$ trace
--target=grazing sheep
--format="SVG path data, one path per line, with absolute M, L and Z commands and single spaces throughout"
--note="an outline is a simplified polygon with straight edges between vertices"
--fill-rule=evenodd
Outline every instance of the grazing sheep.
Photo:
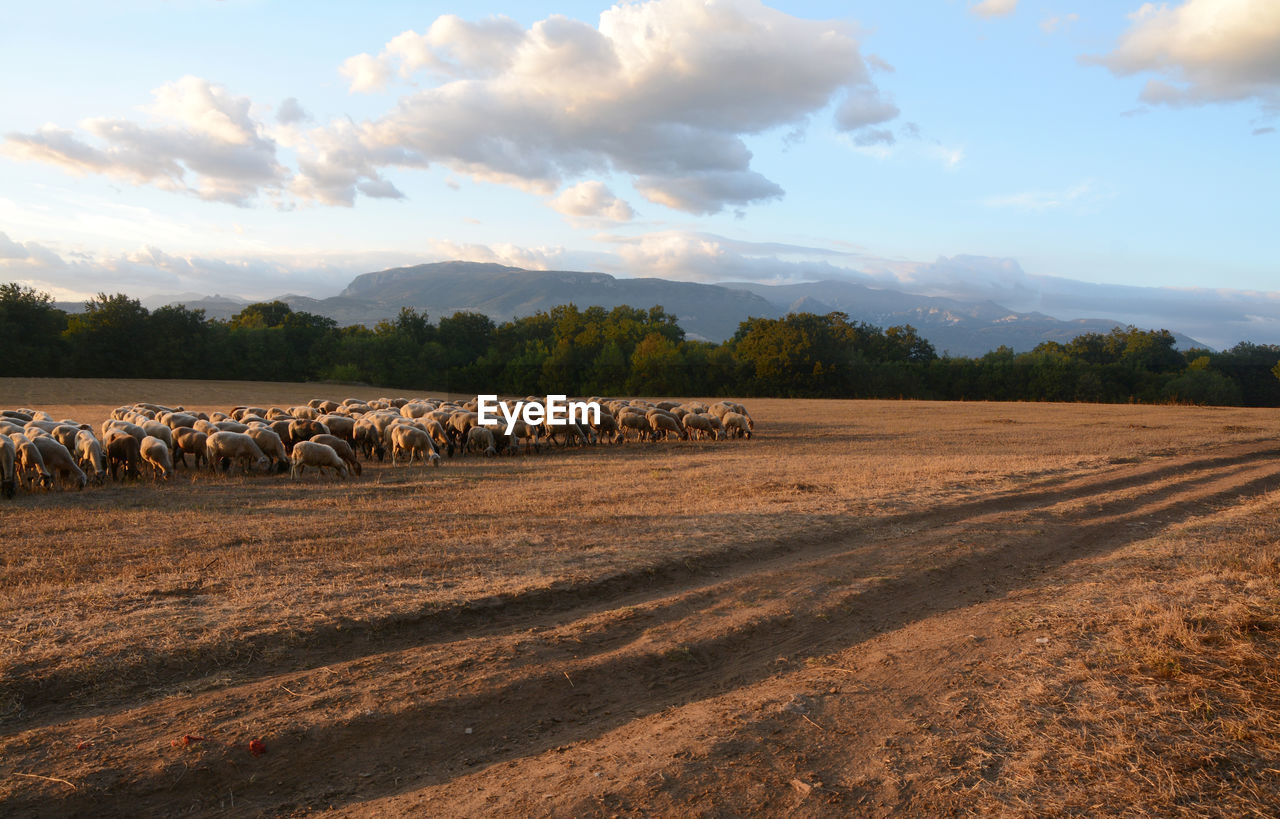
M 614 416 L 606 411 L 602 409 L 598 422 L 590 424 L 600 440 L 611 440 L 616 444 L 621 442 L 622 438 L 620 429 Z
M 343 439 L 331 434 L 323 434 L 312 437 L 311 442 L 325 445 L 331 447 L 343 461 L 354 475 L 358 476 L 362 474 L 362 468 L 351 445 Z
M 114 429 L 122 431 L 136 439 L 140 444 L 146 433 L 142 427 L 134 423 L 128 421 L 117 419 L 109 419 L 103 423 L 101 430 L 104 440 L 110 430 Z
M 641 414 L 632 412 L 623 414 L 617 417 L 617 421 L 621 429 L 624 439 L 629 431 L 636 431 L 640 440 L 647 440 L 652 431 L 647 417 Z
M 388 428 L 388 434 L 390 438 L 392 465 L 396 465 L 399 454 L 407 452 L 409 457 L 408 465 L 412 465 L 415 455 L 421 458 L 425 466 L 429 458 L 433 466 L 440 466 L 440 459 L 430 435 L 423 429 L 405 423 L 395 425 Z
M 220 421 L 213 424 L 217 431 L 241 433 L 245 433 L 248 428 L 248 424 L 237 420 L 231 421 Z M 246 417 L 243 413 L 242 418 Z
M 174 443 L 172 435 L 172 429 L 168 426 L 158 421 L 147 421 L 141 425 L 145 433 L 162 441 L 171 452 L 174 447 Z
M 497 451 L 494 432 L 485 427 L 477 426 L 468 430 L 465 447 L 465 451 L 481 451 L 487 456 L 496 456 Z
M 13 442 L 6 436 L 0 435 L 0 494 L 5 498 L 13 498 L 16 492 L 16 463 L 17 455 Z
M 140 453 L 144 462 L 152 467 L 156 475 L 162 479 L 167 480 L 171 477 L 173 470 L 171 451 L 163 440 L 155 436 L 147 435 L 140 446 Z
M 75 441 L 77 436 L 81 430 L 81 426 L 77 424 L 63 423 L 53 429 L 51 433 L 54 438 L 71 452 L 75 451 Z
M 87 473 L 91 472 L 96 483 L 101 484 L 105 482 L 107 472 L 105 458 L 101 444 L 91 430 L 86 429 L 78 431 L 72 450 L 79 464 Z
M 690 412 L 682 419 L 687 430 L 697 433 L 700 440 L 709 436 L 713 440 L 718 440 L 721 436 L 721 429 L 718 420 L 714 423 L 709 417 L 698 413 Z
M 437 450 L 444 448 L 448 457 L 452 458 L 455 451 L 455 442 L 444 425 L 433 419 L 425 418 L 419 421 L 432 438 Z
M 109 429 L 103 436 L 102 445 L 106 452 L 107 464 L 113 481 L 120 479 L 120 471 L 123 470 L 124 478 L 139 477 L 141 460 L 140 441 L 123 429 Z
M 745 436 L 749 440 L 752 436 L 752 425 L 749 418 L 737 412 L 728 412 L 721 418 L 726 434 L 735 437 L 740 438 Z
M 25 487 L 29 487 L 38 481 L 42 488 L 53 488 L 53 479 L 44 463 L 41 451 L 36 447 L 31 438 L 21 432 L 9 436 L 15 448 L 17 463 L 17 479 L 21 481 Z
M 660 411 L 653 411 L 646 417 L 655 440 L 660 432 L 664 440 L 670 432 L 674 432 L 680 439 L 688 440 L 689 435 L 686 430 L 674 416 Z
M 313 419 L 299 418 L 288 423 L 289 438 L 295 446 L 300 442 L 308 440 L 318 434 L 331 434 L 330 430 L 323 424 Z
M 273 430 L 265 426 L 249 427 L 245 434 L 249 435 L 259 447 L 263 453 L 270 459 L 277 473 L 282 473 L 289 468 L 289 456 L 281 439 Z
M 299 478 L 307 465 L 316 468 L 323 474 L 325 469 L 332 469 L 344 479 L 349 477 L 347 466 L 334 449 L 326 445 L 307 440 L 298 442 L 294 447 L 291 456 L 292 467 L 289 474 L 293 480 Z
M 196 415 L 188 413 L 172 412 L 159 417 L 158 419 L 174 430 L 185 427 L 190 428 L 194 428 L 196 422 L 201 419 Z
M 194 458 L 194 468 L 198 469 L 202 461 L 206 460 L 206 454 L 207 434 L 188 427 L 183 427 L 174 430 L 175 447 L 172 453 L 175 457 L 177 462 L 186 467 L 185 454 L 192 454 Z
M 228 431 L 221 431 L 209 436 L 206 442 L 206 455 L 211 466 L 215 469 L 229 471 L 232 464 L 238 463 L 242 465 L 245 473 L 251 471 L 266 472 L 270 466 L 270 461 L 248 434 Z
M 322 424 L 328 429 L 330 434 L 340 438 L 350 444 L 354 444 L 354 435 L 355 419 L 350 417 L 331 413 L 319 417 L 317 421 Z

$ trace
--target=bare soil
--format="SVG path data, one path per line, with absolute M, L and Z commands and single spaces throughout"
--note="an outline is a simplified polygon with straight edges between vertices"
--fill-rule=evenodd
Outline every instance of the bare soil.
M 898 402 L 754 401 L 755 440 L 563 449 L 525 458 L 457 459 L 436 470 L 372 464 L 353 482 L 181 473 L 173 481 L 25 495 L 0 506 L 0 811 L 10 815 L 296 815 L 325 809 L 352 815 L 774 815 L 999 814 L 1274 815 L 1280 808 L 1280 512 L 1280 421 L 1274 411 L 1169 407 Z M 352 394 L 330 386 L 137 382 L 47 383 L 0 378 L 0 406 L 30 405 L 95 423 L 117 404 L 145 399 L 209 409 Z

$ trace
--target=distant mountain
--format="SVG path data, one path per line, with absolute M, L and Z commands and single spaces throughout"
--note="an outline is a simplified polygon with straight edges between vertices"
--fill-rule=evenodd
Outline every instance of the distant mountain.
M 425 309 L 435 318 L 463 310 L 482 312 L 498 320 L 527 315 L 571 302 L 582 308 L 594 305 L 610 308 L 624 304 L 643 309 L 659 304 L 678 317 L 680 324 L 691 337 L 720 341 L 732 335 L 747 316 L 778 316 L 785 312 L 759 295 L 739 289 L 653 278 L 619 279 L 607 274 L 563 271 L 534 271 L 494 264 L 467 262 L 440 262 L 365 274 L 355 279 L 337 298 L 377 305 L 394 316 L 402 305 Z
M 339 295 L 321 299 L 291 294 L 276 297 L 297 310 L 328 316 L 342 325 L 363 324 L 369 327 L 384 319 L 393 319 L 405 305 L 426 312 L 435 320 L 459 311 L 481 312 L 500 322 L 572 302 L 582 308 L 597 305 L 609 308 L 624 304 L 639 308 L 661 305 L 676 316 L 690 338 L 720 341 L 732 336 L 740 322 L 750 317 L 778 318 L 790 312 L 845 312 L 851 319 L 885 327 L 910 323 L 941 352 L 959 356 L 978 356 L 1004 345 L 1021 353 L 1047 340 L 1064 342 L 1087 332 L 1106 333 L 1121 323 L 1101 318 L 1061 320 L 1039 313 L 1017 313 L 991 301 L 971 302 L 912 294 L 840 280 L 784 285 L 745 283 L 700 284 L 653 278 L 620 279 L 604 273 L 529 270 L 488 263 L 452 261 L 385 270 L 357 276 Z M 208 318 L 229 319 L 250 302 L 238 297 L 183 295 L 150 297 L 143 302 L 151 309 L 165 303 L 181 303 L 192 309 L 204 309 Z M 1180 349 L 1208 345 L 1175 332 Z M 80 312 L 82 303 L 58 304 L 70 312 Z
M 754 283 L 723 283 L 728 287 L 755 293 L 790 312 L 826 313 L 836 311 L 847 313 L 851 319 L 883 327 L 908 324 L 913 326 L 941 352 L 959 356 L 978 356 L 1004 345 L 1020 352 L 1029 350 L 1045 341 L 1065 342 L 1085 333 L 1105 333 L 1122 324 L 1113 320 L 1097 318 L 1062 320 L 1037 312 L 1018 313 L 991 301 L 971 302 L 873 288 L 849 281 L 831 280 L 791 285 L 766 285 Z M 1204 343 L 1174 331 L 1179 348 L 1208 347 Z

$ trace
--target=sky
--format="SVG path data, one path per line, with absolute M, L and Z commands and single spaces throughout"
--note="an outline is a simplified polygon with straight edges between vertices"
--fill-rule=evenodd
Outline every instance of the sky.
M 651 0 L 647 2 L 290 3 L 261 0 L 121 0 L 110 2 L 6 3 L 0 46 L 0 281 L 19 281 L 71 301 L 99 292 L 330 296 L 362 272 L 452 258 L 697 281 L 797 282 L 842 277 L 912 292 L 978 299 L 1065 318 L 1103 317 L 1178 330 L 1220 347 L 1242 340 L 1280 344 L 1280 4 L 1272 0 L 1188 0 L 1166 3 L 1066 0 L 912 0 L 908 2 L 757 2 L 753 0 Z

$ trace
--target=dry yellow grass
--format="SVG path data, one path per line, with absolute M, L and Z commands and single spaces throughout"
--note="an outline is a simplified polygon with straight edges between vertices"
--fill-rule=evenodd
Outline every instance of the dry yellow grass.
M 296 659 L 356 632 L 373 637 L 424 617 L 482 609 L 496 598 L 555 607 L 590 584 L 714 560 L 731 566 L 735 556 L 889 534 L 919 549 L 884 553 L 883 573 L 995 549 L 1025 530 L 1021 511 L 987 526 L 979 508 L 951 540 L 930 541 L 933 511 L 1047 491 L 1074 479 L 1275 440 L 1280 423 L 1273 410 L 1095 405 L 760 400 L 748 402 L 758 429 L 755 440 L 558 450 L 531 457 L 455 459 L 439 470 L 370 465 L 356 481 L 179 473 L 173 481 L 21 496 L 0 506 L 0 723 L 20 724 L 69 702 L 98 707 L 184 686 L 215 685 L 220 670 L 242 676 L 255 666 L 283 670 L 313 661 Z M 1123 770 L 1159 750 L 1135 733 L 1123 734 L 1117 703 L 1154 720 L 1148 733 L 1178 726 L 1209 745 L 1274 740 L 1274 702 L 1252 713 L 1240 703 L 1257 694 L 1237 675 L 1237 690 L 1205 699 L 1206 682 L 1236 661 L 1255 671 L 1270 656 L 1274 668 L 1275 560 L 1250 550 L 1280 530 L 1262 507 L 1250 507 L 1215 540 L 1192 528 L 1149 554 L 1110 557 L 1131 570 L 1054 590 L 1059 607 L 1036 612 L 1074 635 L 1082 660 L 1040 649 L 1001 672 L 1010 694 L 984 704 L 988 732 L 1006 732 L 982 753 L 1008 759 L 1000 788 L 977 787 L 965 805 L 1004 810 L 1085 810 L 1084 800 L 1053 795 L 1079 774 L 1114 784 L 1108 805 L 1123 805 Z M 374 397 L 399 391 L 308 385 L 0 379 L 0 407 L 31 406 L 96 424 L 122 402 L 154 401 L 213 411 L 244 403 L 288 405 L 314 397 Z M 1045 502 L 1044 521 L 1090 520 L 1096 506 L 1139 497 L 1144 483 L 1119 483 L 1104 496 L 1066 494 Z M 792 603 L 782 600 L 760 610 L 779 617 Z M 1109 724 L 1106 748 L 1088 730 Z M 1167 577 L 1150 575 L 1151 560 L 1171 572 Z M 1261 804 L 1255 795 L 1219 805 Z M 1205 717 L 1194 716 L 1201 700 L 1211 701 Z

